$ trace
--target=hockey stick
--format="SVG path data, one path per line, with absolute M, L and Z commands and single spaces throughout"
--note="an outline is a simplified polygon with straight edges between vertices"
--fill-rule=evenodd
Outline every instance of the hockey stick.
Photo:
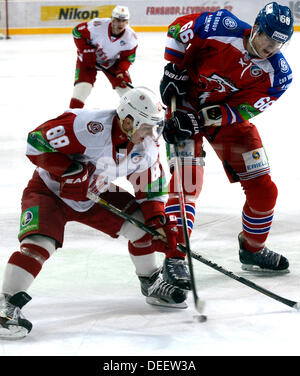
M 243 284 L 281 303 L 298 310 L 300 309 L 300 302 L 293 301 L 280 296 L 266 289 L 243 277 L 241 277 L 211 261 L 205 258 L 199 254 L 191 251 L 191 256 L 200 262 L 238 282 Z M 149 226 L 146 225 L 132 216 L 126 213 L 112 205 L 105 200 L 91 192 L 88 192 L 87 197 L 92 201 L 98 204 L 109 211 L 135 225 L 151 235 L 160 237 L 162 240 L 167 241 L 160 233 Z M 180 244 L 177 247 L 177 249 L 186 254 L 186 247 Z
M 178 198 L 179 202 L 181 216 L 183 233 L 186 253 L 190 275 L 191 283 L 191 289 L 193 294 L 195 309 L 200 313 L 202 313 L 204 308 L 205 303 L 199 299 L 197 292 L 194 274 L 194 270 L 192 262 L 190 243 L 186 216 L 185 201 L 183 190 L 182 167 L 181 161 L 178 148 L 178 144 L 176 141 L 174 145 L 175 155 L 175 168 L 174 175 L 176 178 L 178 194 Z M 176 110 L 176 97 L 172 95 L 171 102 L 171 111 L 173 115 Z

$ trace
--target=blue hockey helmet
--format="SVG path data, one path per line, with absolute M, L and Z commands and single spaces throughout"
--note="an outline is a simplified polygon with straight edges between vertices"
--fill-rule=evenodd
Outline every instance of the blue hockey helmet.
M 260 30 L 264 32 L 267 36 L 280 43 L 286 43 L 291 37 L 294 31 L 293 26 L 293 16 L 291 11 L 289 7 L 280 5 L 275 2 L 271 2 L 266 5 L 259 13 L 254 23 L 259 26 Z

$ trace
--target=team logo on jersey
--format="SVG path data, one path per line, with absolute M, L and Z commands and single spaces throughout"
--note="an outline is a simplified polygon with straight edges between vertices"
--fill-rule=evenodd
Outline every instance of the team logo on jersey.
M 256 150 L 257 151 L 253 151 L 252 155 L 253 159 L 258 160 L 260 157 L 260 153 Z
M 101 122 L 91 121 L 87 124 L 87 128 L 89 132 L 90 133 L 95 135 L 96 134 L 103 131 L 104 129 L 104 127 L 102 123 Z
M 229 17 L 225 17 L 222 22 L 224 27 L 230 30 L 232 30 L 236 28 L 237 28 L 237 24 L 236 20 L 232 19 L 234 18 Z
M 251 66 L 250 70 L 250 74 L 252 77 L 256 77 L 260 76 L 263 72 L 262 69 L 255 65 Z
M 143 156 L 136 152 L 135 152 L 131 154 L 131 162 L 134 164 L 136 164 L 140 162 L 143 158 Z
M 123 40 L 120 40 L 120 45 L 123 46 L 127 43 Z
M 227 78 L 219 76 L 219 75 L 214 73 L 209 77 L 205 76 L 201 74 L 199 75 L 198 84 L 198 91 L 203 93 L 198 96 L 199 102 L 201 105 L 205 103 L 214 92 L 225 93 L 232 93 L 240 90 L 231 82 Z
M 280 70 L 284 73 L 287 73 L 289 69 L 289 67 L 285 59 L 283 58 L 282 57 L 279 61 Z

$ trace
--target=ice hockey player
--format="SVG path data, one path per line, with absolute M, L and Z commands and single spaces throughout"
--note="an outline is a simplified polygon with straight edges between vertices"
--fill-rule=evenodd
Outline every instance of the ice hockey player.
M 72 97 L 69 106 L 71 108 L 83 108 L 86 100 L 91 92 L 97 76 L 97 72 L 103 68 L 103 72 L 107 77 L 114 89 L 122 96 L 128 88 L 126 84 L 131 83 L 131 78 L 128 71 L 130 66 L 135 60 L 135 56 L 137 45 L 137 37 L 135 32 L 128 24 L 130 15 L 128 7 L 118 5 L 113 9 L 111 18 L 95 18 L 87 22 L 81 23 L 74 28 L 72 33 L 77 50 L 77 57 L 74 87 Z
M 19 338 L 27 335 L 33 325 L 21 314 L 21 308 L 31 299 L 27 291 L 41 270 L 44 263 L 57 249 L 63 246 L 64 231 L 67 221 L 76 221 L 96 229 L 115 238 L 122 235 L 129 240 L 129 252 L 141 284 L 141 289 L 148 303 L 178 308 L 185 308 L 186 292 L 165 282 L 162 277 L 156 256 L 155 251 L 170 251 L 177 247 L 177 234 L 176 219 L 165 215 L 165 204 L 168 198 L 163 169 L 159 157 L 159 148 L 153 134 L 158 121 L 162 119 L 162 111 L 157 97 L 148 88 L 136 87 L 123 95 L 117 110 L 104 110 L 70 109 L 61 115 L 42 124 L 28 134 L 26 155 L 37 168 L 22 195 L 22 211 L 19 236 L 20 249 L 12 253 L 6 266 L 3 278 L 2 293 L 0 297 L 0 338 Z M 149 225 L 164 232 L 168 241 L 154 239 L 139 228 L 103 208 L 86 197 L 88 191 L 101 196 L 107 201 Z M 128 177 L 134 189 L 135 197 L 112 183 L 117 177 Z M 152 240 L 156 245 L 159 249 L 153 247 Z
M 267 248 L 265 244 L 271 228 L 277 195 L 277 188 L 270 176 L 270 166 L 257 128 L 249 120 L 271 106 L 290 86 L 292 79 L 291 69 L 280 50 L 291 39 L 293 32 L 293 17 L 290 9 L 275 2 L 270 2 L 260 11 L 252 27 L 224 8 L 212 13 L 193 14 L 178 18 L 169 26 L 164 57 L 169 62 L 164 69 L 164 74 L 160 83 L 160 90 L 163 102 L 170 107 L 171 98 L 175 96 L 177 107 L 172 116 L 171 111 L 167 114 L 168 119 L 163 135 L 168 144 L 171 167 L 173 162 L 173 143 L 180 143 L 189 230 L 192 231 L 195 213 L 195 203 L 201 191 L 203 176 L 203 136 L 207 139 L 221 161 L 226 174 L 230 182 L 239 182 L 245 194 L 245 202 L 242 212 L 242 230 L 238 237 L 239 245 L 239 256 L 243 269 L 254 270 L 288 271 L 289 263 L 285 257 Z M 169 190 L 170 196 L 165 212 L 179 216 L 179 208 L 173 174 Z M 167 259 L 164 268 L 166 280 L 170 283 L 175 282 L 172 277 L 175 260 L 171 258 L 171 263 Z M 212 187 L 217 195 L 223 194 L 218 187 Z M 182 263 L 183 257 L 176 251 L 178 262 Z M 182 241 L 182 235 L 178 238 Z

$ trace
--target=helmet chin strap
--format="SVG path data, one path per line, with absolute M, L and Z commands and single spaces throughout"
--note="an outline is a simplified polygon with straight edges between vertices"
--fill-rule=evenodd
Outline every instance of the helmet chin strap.
M 262 59 L 266 59 L 266 57 L 260 55 L 257 50 L 254 46 L 254 42 L 253 44 L 254 39 L 257 35 L 259 31 L 259 27 L 256 27 L 256 29 L 254 32 L 254 27 L 252 27 L 251 32 L 249 38 L 249 43 L 253 52 L 254 52 L 256 56 L 262 58 Z M 274 55 L 278 52 L 279 48 L 278 50 L 275 50 L 268 58 Z
M 253 41 L 257 34 L 259 29 L 257 27 L 255 31 L 254 32 L 254 27 L 252 27 L 249 39 L 249 43 L 253 52 L 254 52 L 258 57 L 263 58 L 258 52 L 254 46 L 254 45 Z

